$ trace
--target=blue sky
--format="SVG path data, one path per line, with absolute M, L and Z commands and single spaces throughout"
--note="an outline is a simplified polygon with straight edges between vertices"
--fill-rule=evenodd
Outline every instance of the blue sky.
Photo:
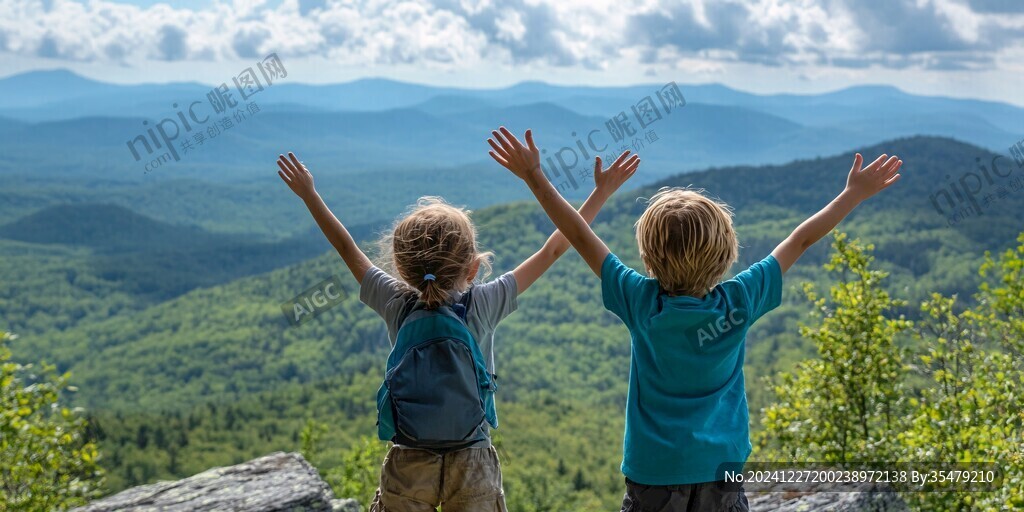
M 36 69 L 67 68 L 93 78 L 122 83 L 180 81 L 219 82 L 268 53 L 278 52 L 296 82 L 325 83 L 380 76 L 431 84 L 494 87 L 531 79 L 570 84 L 614 85 L 675 80 L 682 83 L 717 82 L 753 92 L 813 92 L 860 84 L 890 84 L 915 93 L 984 98 L 1024 104 L 1024 1 L 1018 0 L 455 0 L 227 0 L 214 1 L 6 0 L 0 3 L 0 62 L 5 75 Z

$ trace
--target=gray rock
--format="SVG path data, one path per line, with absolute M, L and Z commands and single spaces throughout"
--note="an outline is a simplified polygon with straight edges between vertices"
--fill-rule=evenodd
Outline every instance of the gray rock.
M 332 512 L 362 512 L 362 506 L 354 499 L 336 499 L 331 501 Z
M 898 494 L 883 486 L 867 486 L 856 492 L 784 492 L 764 493 L 746 492 L 751 512 L 905 512 L 909 509 Z
M 318 472 L 299 454 L 278 452 L 234 466 L 212 469 L 179 481 L 157 483 L 128 489 L 75 510 L 79 512 L 106 512 L 121 511 L 144 512 L 156 511 L 177 512 L 193 511 L 198 512 L 228 511 L 249 512 L 361 512 L 361 507 L 353 500 L 336 500 L 329 486 L 320 478 Z
M 176 512 L 194 511 L 199 512 L 227 511 L 248 512 L 362 512 L 362 507 L 353 499 L 335 499 L 330 488 L 319 476 L 318 471 L 299 454 L 278 452 L 239 465 L 212 469 L 179 481 L 158 483 L 136 487 L 94 502 L 73 512 L 109 512 L 120 511 L 143 512 L 159 511 Z M 908 510 L 899 495 L 880 485 L 865 485 L 856 492 L 747 492 L 751 512 L 904 512 Z

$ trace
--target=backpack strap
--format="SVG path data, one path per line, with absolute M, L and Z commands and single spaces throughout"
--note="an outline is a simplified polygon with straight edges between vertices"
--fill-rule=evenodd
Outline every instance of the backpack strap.
M 453 309 L 459 317 L 465 323 L 467 318 L 469 306 L 470 306 L 473 287 L 471 286 L 462 296 L 459 301 L 452 306 Z M 498 378 L 497 374 L 493 373 L 489 373 L 490 376 L 493 382 L 492 387 L 492 391 L 496 389 L 496 382 Z
M 458 316 L 463 322 L 466 322 L 473 288 L 471 286 L 462 296 L 458 302 L 452 305 L 452 308 Z

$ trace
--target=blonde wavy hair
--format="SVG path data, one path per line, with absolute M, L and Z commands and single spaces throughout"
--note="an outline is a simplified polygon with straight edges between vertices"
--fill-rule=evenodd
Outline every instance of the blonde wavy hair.
M 738 257 L 738 240 L 732 224 L 732 210 L 728 205 L 703 196 L 703 190 L 664 187 L 649 199 L 647 207 L 635 225 L 637 241 L 641 258 L 650 276 L 658 280 L 661 287 L 669 294 L 702 297 L 720 281 Z
M 468 210 L 453 206 L 440 197 L 426 196 L 419 199 L 404 216 L 396 221 L 391 232 L 384 235 L 378 243 L 379 252 L 378 265 L 399 278 L 419 294 L 419 298 L 429 308 L 435 308 L 447 303 L 453 291 L 464 292 L 474 278 L 484 279 L 490 274 L 492 253 L 478 251 L 476 240 L 477 235 Z M 433 279 L 425 279 L 429 275 L 434 275 Z

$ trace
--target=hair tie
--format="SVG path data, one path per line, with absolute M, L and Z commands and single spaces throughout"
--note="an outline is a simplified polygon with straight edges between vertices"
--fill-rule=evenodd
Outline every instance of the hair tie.
M 423 279 L 425 281 L 423 282 L 431 281 L 435 281 L 436 278 L 434 274 L 426 274 Z

